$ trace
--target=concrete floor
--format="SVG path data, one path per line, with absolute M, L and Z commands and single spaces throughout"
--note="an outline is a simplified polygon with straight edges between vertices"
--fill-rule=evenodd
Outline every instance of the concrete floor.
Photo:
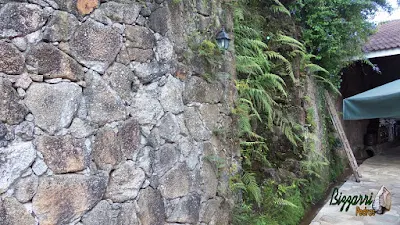
M 374 199 L 381 186 L 383 185 L 391 192 L 392 198 L 392 206 L 391 210 L 384 213 L 383 215 L 375 214 L 375 216 L 356 216 L 356 206 L 351 206 L 347 212 L 340 212 L 340 207 L 343 205 L 329 205 L 331 197 L 329 195 L 329 199 L 310 224 L 311 225 L 400 225 L 400 148 L 398 147 L 390 150 L 368 159 L 362 163 L 359 169 L 362 176 L 360 184 L 355 182 L 354 176 L 351 176 L 339 189 L 339 193 L 342 191 L 343 195 L 352 196 L 361 194 L 370 196 L 372 191 Z M 371 204 L 367 208 L 372 209 Z M 364 210 L 364 205 L 360 207 Z

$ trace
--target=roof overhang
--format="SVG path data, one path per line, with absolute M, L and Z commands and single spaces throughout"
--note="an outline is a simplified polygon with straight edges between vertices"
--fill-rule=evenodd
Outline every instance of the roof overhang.
M 372 59 L 372 58 L 385 57 L 389 56 L 400 55 L 400 48 L 395 48 L 393 49 L 381 50 L 365 53 L 365 58 Z

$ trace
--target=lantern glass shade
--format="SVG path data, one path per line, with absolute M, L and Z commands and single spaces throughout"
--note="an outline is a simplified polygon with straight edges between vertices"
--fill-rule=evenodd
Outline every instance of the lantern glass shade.
M 231 39 L 229 37 L 227 33 L 226 34 L 224 27 L 217 35 L 216 39 L 217 41 L 218 46 L 223 49 L 226 50 L 229 48 L 229 44 Z

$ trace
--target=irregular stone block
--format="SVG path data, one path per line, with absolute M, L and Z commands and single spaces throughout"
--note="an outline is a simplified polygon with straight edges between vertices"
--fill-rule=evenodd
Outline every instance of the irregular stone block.
M 121 151 L 120 144 L 117 139 L 117 135 L 112 129 L 108 128 L 102 128 L 97 134 L 94 141 L 93 146 L 92 156 L 95 162 L 101 169 L 105 169 L 109 166 L 113 167 L 118 164 L 122 161 L 123 155 Z
M 57 224 L 68 224 L 80 217 L 100 201 L 106 189 L 107 181 L 106 176 L 96 175 L 89 176 L 74 174 L 69 175 L 59 175 L 40 178 L 38 190 L 32 201 L 33 205 L 33 211 L 39 219 L 39 223 L 44 225 Z
M 118 63 L 114 63 L 110 68 L 109 67 L 103 76 L 103 77 L 107 82 L 111 88 L 115 90 L 122 99 L 128 102 L 130 102 L 132 97 L 131 95 L 132 91 L 132 87 L 138 80 L 134 74 L 129 68 L 122 64 Z
M 135 163 L 131 161 L 127 161 L 118 168 L 111 173 L 110 178 L 109 185 L 107 189 L 106 196 L 115 202 L 123 202 L 128 200 L 132 200 L 136 198 L 141 187 L 145 179 L 145 174 L 143 170 L 135 167 Z
M 157 122 L 163 115 L 163 109 L 159 101 L 150 94 L 145 92 L 145 91 L 140 90 L 137 94 L 130 109 L 130 113 L 134 119 L 136 119 L 141 125 L 144 124 L 156 124 L 156 120 Z
M 2 93 L 0 96 L 0 121 L 3 122 L 10 124 L 17 124 L 23 121 L 25 116 L 28 112 L 27 108 L 22 104 L 19 103 L 20 98 L 19 98 L 18 94 L 14 88 L 13 88 L 11 83 L 9 80 L 0 77 L 0 93 Z
M 184 111 L 184 107 L 182 95 L 183 87 L 182 82 L 170 75 L 167 79 L 166 84 L 161 88 L 160 97 L 160 102 L 164 109 L 164 111 L 169 112 L 176 114 L 180 113 Z
M 57 5 L 59 10 L 66 11 L 76 16 L 80 19 L 82 19 L 84 14 L 85 15 L 91 13 L 99 4 L 99 0 L 53 0 Z
M 87 150 L 83 139 L 75 139 L 70 136 L 49 136 L 45 135 L 37 138 L 37 149 L 43 154 L 44 160 L 49 168 L 56 174 L 73 172 L 80 171 L 85 169 L 88 162 L 87 155 Z
M 169 142 L 176 142 L 178 138 L 178 136 L 180 132 L 180 128 L 177 120 L 175 116 L 171 113 L 166 113 L 162 119 L 161 118 L 159 129 L 160 133 L 159 133 L 162 138 Z
M 134 71 L 136 76 L 145 84 L 149 83 L 158 78 L 163 76 L 168 73 L 172 72 L 172 68 L 167 64 L 163 64 L 156 62 L 144 63 L 132 62 L 130 65 L 131 69 Z
M 146 49 L 152 49 L 155 45 L 155 38 L 151 30 L 145 27 L 137 26 L 126 26 L 125 32 L 126 38 L 131 42 L 128 42 L 128 47 Z
M 3 41 L 0 41 L 0 72 L 6 73 L 9 74 L 20 74 L 24 71 L 25 65 L 24 66 L 25 60 L 23 56 L 18 50 L 18 49 L 11 44 Z
M 69 129 L 72 136 L 73 136 L 76 138 L 85 138 L 93 134 L 94 132 L 94 128 L 84 121 L 78 118 L 75 118 L 72 123 Z
M 39 158 L 38 157 L 32 166 L 32 169 L 34 173 L 38 176 L 41 176 L 42 175 L 47 171 L 48 167 L 42 159 Z
M 22 178 L 16 182 L 15 187 L 14 195 L 17 200 L 22 203 L 25 203 L 31 200 L 36 193 L 38 185 L 38 177 L 33 175 L 23 178 Z
M 73 36 L 70 42 L 70 47 L 71 53 L 79 62 L 92 69 L 98 72 L 103 73 L 112 62 L 113 62 L 122 46 L 122 36 L 113 28 L 94 21 L 90 19 L 82 24 L 76 31 Z
M 118 220 L 117 224 L 120 225 L 139 225 L 138 217 L 137 217 L 135 205 L 134 203 L 128 203 L 130 202 L 121 204 L 121 208 L 120 212 L 118 216 Z
M 142 225 L 164 225 L 165 219 L 165 208 L 164 204 L 163 199 L 159 191 L 150 187 L 147 188 L 141 191 L 138 202 L 139 209 L 138 216 Z
M 31 225 L 36 224 L 35 218 L 28 212 L 22 204 L 18 202 L 15 198 L 8 197 L 4 199 L 0 199 L 0 221 L 2 221 L 2 224 L 7 225 L 15 225 L 19 224 L 24 225 Z
M 103 79 L 96 73 L 92 71 L 86 73 L 85 79 L 87 83 L 87 88 L 84 89 L 84 94 L 86 98 L 86 101 L 88 112 L 89 121 L 102 125 L 107 123 L 124 119 L 126 117 L 125 108 L 122 100 L 115 91 L 111 89 Z
M 199 108 L 199 110 L 201 114 L 205 124 L 207 128 L 211 131 L 212 131 L 217 128 L 218 128 L 218 124 L 220 117 L 220 106 L 216 104 L 202 104 Z M 231 127 L 227 127 L 225 128 L 229 128 Z
M 83 224 L 88 225 L 103 225 L 101 224 L 108 225 L 116 225 L 117 223 L 117 219 L 119 212 L 119 210 L 113 208 L 112 205 L 105 200 L 102 200 L 90 211 L 82 217 L 82 220 Z
M 5 148 L 0 148 L 0 175 L 1 173 L 0 180 L 0 193 L 4 193 L 8 188 L 17 178 L 21 176 L 24 171 L 31 165 L 34 160 L 36 156 L 36 152 L 32 143 L 30 142 L 21 142 L 19 143 L 14 143 Z
M 32 81 L 32 80 L 28 74 L 25 73 L 20 76 L 19 77 L 14 85 L 15 87 L 24 89 L 25 90 L 31 85 Z
M 107 24 L 112 24 L 112 22 L 122 23 L 129 24 L 134 24 L 139 14 L 141 7 L 138 3 L 131 2 L 128 4 L 123 4 L 115 2 L 108 2 L 101 4 L 101 5 L 92 15 L 93 18 L 100 22 Z
M 157 46 L 155 54 L 156 54 L 156 59 L 159 61 L 166 62 L 172 60 L 174 57 L 174 47 L 172 43 L 170 42 L 168 38 L 165 37 L 158 41 L 157 42 Z
M 183 197 L 179 200 L 178 204 L 174 206 L 171 215 L 168 216 L 167 221 L 167 222 L 186 223 L 195 224 L 199 222 L 200 202 L 201 198 L 197 195 L 191 195 Z
M 136 165 L 141 168 L 145 171 L 146 175 L 150 177 L 153 172 L 152 169 L 152 167 L 154 159 L 154 149 L 148 146 L 147 146 L 143 148 L 142 148 L 138 154 L 136 162 Z
M 78 26 L 78 21 L 76 17 L 66 12 L 62 11 L 55 11 L 52 16 L 50 20 L 47 24 L 44 30 L 43 35 L 43 39 L 52 42 L 56 42 L 65 41 L 63 42 L 70 40 L 73 34 Z
M 153 50 L 149 49 L 132 48 L 128 47 L 126 49 L 128 56 L 129 61 L 131 61 L 142 62 L 142 63 L 150 61 L 154 58 L 154 54 Z
M 170 144 L 166 144 L 161 147 L 160 148 L 159 150 L 155 151 L 155 158 L 153 167 L 155 172 L 160 176 L 164 175 L 164 174 L 174 166 L 179 161 L 180 153 L 176 147 L 175 145 Z
M 98 7 L 99 3 L 99 1 L 97 0 L 77 0 L 77 8 L 79 12 L 83 15 L 86 15 L 91 13 L 94 9 Z
M 68 79 L 72 81 L 78 81 L 83 79 L 84 74 L 82 68 L 76 61 L 53 45 L 46 43 L 39 43 L 30 49 L 27 54 L 27 64 L 37 69 L 38 73 L 49 79 L 56 78 L 61 78 Z
M 184 118 L 186 126 L 190 133 L 196 141 L 201 141 L 208 140 L 210 139 L 212 134 L 204 125 L 201 118 L 200 114 L 196 108 L 192 107 L 187 107 L 184 113 Z
M 216 196 L 218 184 L 218 179 L 213 166 L 208 162 L 203 162 L 202 170 L 201 171 L 201 175 L 203 182 L 203 186 L 202 188 L 205 194 L 205 197 L 208 198 L 212 198 Z
M 160 180 L 160 190 L 162 194 L 162 196 L 168 199 L 172 199 L 180 197 L 182 197 L 188 194 L 192 185 L 191 175 L 189 170 L 186 164 L 180 164 L 175 167 L 167 172 Z
M 64 128 L 69 126 L 78 108 L 82 95 L 82 91 L 80 86 L 74 83 L 66 82 L 62 82 L 57 84 L 37 83 L 33 83 L 27 91 L 25 101 L 28 107 L 34 116 L 36 125 L 52 134 Z
M 171 16 L 170 12 L 167 7 L 162 7 L 164 8 L 160 8 L 153 12 L 151 14 L 149 18 L 149 23 L 150 27 L 153 31 L 158 33 L 162 35 L 163 37 L 171 28 Z
M 140 127 L 137 121 L 133 119 L 130 119 L 123 124 L 118 133 L 119 142 L 121 145 L 121 150 L 126 159 L 132 159 L 134 153 L 137 149 L 139 145 L 140 141 Z
M 46 22 L 46 18 L 42 9 L 38 6 L 34 4 L 18 3 L 9 3 L 0 8 L 0 37 L 5 38 L 20 36 L 24 36 L 35 31 L 39 30 Z
M 184 94 L 183 92 L 184 102 L 186 104 L 191 102 L 210 103 L 217 103 L 221 101 L 223 96 L 223 88 L 221 84 L 219 82 L 209 83 L 198 77 L 192 76 L 191 78 L 187 80 L 185 87 Z
M 223 201 L 221 198 L 215 197 L 217 198 L 210 199 L 203 203 L 200 214 L 201 219 L 200 220 L 205 223 L 207 223 L 207 224 L 212 222 L 218 220 L 218 214 L 221 203 Z
M 23 121 L 23 122 L 16 126 L 14 131 L 16 136 L 18 136 L 24 141 L 29 141 L 34 139 L 34 123 L 26 121 Z

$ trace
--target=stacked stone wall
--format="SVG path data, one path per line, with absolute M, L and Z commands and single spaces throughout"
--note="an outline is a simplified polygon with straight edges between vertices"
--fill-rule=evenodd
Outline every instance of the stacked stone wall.
M 231 111 L 235 96 L 232 46 L 223 55 L 223 60 L 217 67 L 208 68 L 206 59 L 198 55 L 194 46 L 213 37 L 223 25 L 231 32 L 232 20 L 227 2 L 206 0 L 191 0 L 175 1 L 153 0 L 144 1 L 124 0 L 103 1 L 91 0 L 0 0 L 0 225 L 52 225 L 75 224 L 102 225 L 229 224 L 233 202 L 229 189 L 229 176 L 237 170 L 238 145 L 234 138 L 235 126 Z M 210 73 L 214 75 L 214 79 L 206 81 L 203 76 Z

